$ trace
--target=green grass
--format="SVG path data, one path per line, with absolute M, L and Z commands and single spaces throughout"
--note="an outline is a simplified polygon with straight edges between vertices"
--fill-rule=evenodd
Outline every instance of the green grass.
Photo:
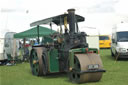
M 39 77 L 33 76 L 31 72 L 29 63 L 21 63 L 23 64 L 18 64 L 15 66 L 0 66 L 0 85 L 78 85 L 76 84 L 72 84 L 68 79 L 67 74 L 60 74 L 50 75 L 46 77 Z M 108 70 L 107 71 L 106 74 L 105 72 L 102 78 L 99 82 L 95 82 L 80 84 L 83 85 L 128 85 L 128 60 L 122 60 L 115 62 L 114 58 L 112 58 L 110 54 L 110 50 L 108 49 L 104 49 L 100 51 L 102 60 L 104 65 L 104 69 Z

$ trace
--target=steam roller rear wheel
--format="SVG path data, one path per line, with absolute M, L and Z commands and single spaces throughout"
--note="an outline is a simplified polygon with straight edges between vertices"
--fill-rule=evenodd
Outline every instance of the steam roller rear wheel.
M 42 47 L 37 47 L 33 49 L 32 49 L 30 57 L 30 62 L 31 68 L 33 75 L 40 76 L 44 75 L 43 70 L 44 64 L 43 66 L 42 54 L 42 50 L 43 52 Z
M 70 72 L 69 73 L 69 79 L 74 83 L 80 83 L 91 82 L 95 82 L 100 80 L 102 76 L 102 72 L 89 73 L 85 73 L 81 74 L 78 72 L 83 71 L 87 71 L 88 69 L 88 65 L 93 64 L 99 64 L 99 69 L 102 69 L 102 62 L 100 58 L 97 54 L 92 53 L 90 54 L 75 54 L 74 59 L 74 69 Z

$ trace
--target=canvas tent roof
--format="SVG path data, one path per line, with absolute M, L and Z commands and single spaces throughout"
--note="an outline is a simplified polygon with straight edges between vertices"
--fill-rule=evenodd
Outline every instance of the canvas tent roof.
M 32 28 L 28 30 L 18 33 L 17 32 L 14 36 L 14 38 L 33 38 L 38 36 L 38 34 L 37 27 L 33 27 L 35 28 Z M 39 36 L 44 36 L 52 34 L 50 33 L 55 33 L 56 31 L 50 29 L 45 27 L 39 26 Z

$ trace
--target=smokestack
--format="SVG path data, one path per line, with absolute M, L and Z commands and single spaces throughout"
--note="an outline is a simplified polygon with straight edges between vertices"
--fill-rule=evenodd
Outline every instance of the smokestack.
M 68 18 L 70 31 L 69 32 L 70 34 L 74 34 L 75 32 L 75 9 L 68 9 Z

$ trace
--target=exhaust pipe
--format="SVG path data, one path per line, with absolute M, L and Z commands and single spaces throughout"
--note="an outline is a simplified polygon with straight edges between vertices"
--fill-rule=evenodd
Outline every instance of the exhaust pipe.
M 70 31 L 69 32 L 70 34 L 74 34 L 75 32 L 75 9 L 68 9 L 67 12 L 68 10 L 68 15 L 69 27 Z

